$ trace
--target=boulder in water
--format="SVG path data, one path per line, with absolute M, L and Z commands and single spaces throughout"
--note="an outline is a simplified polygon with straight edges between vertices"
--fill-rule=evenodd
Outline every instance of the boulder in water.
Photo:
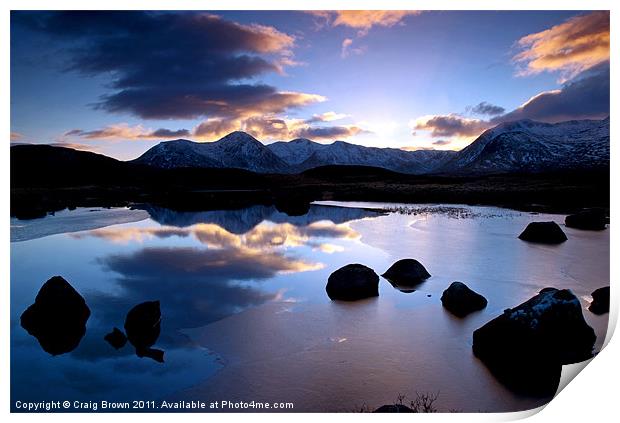
M 86 331 L 86 323 L 90 315 L 90 311 L 83 297 L 61 276 L 54 276 L 43 285 L 36 296 L 35 301 L 21 316 L 21 325 L 28 333 L 37 338 L 42 348 L 51 355 L 59 355 L 72 351 L 78 346 Z
M 590 305 L 589 310 L 593 313 L 599 315 L 604 314 L 609 312 L 610 300 L 610 286 L 599 288 L 592 292 L 591 297 L 592 295 L 593 300 Z
M 137 357 L 149 357 L 159 362 L 163 362 L 164 352 L 160 350 L 151 348 L 155 343 L 160 335 L 161 327 L 161 318 L 160 305 L 159 301 L 149 301 L 137 305 L 130 310 L 127 315 L 124 326 L 127 338 L 131 344 L 135 347 Z
M 111 346 L 118 350 L 125 346 L 127 339 L 126 335 L 118 328 L 114 327 L 112 332 L 108 333 L 104 338 Z
M 533 395 L 550 396 L 556 392 L 560 378 L 562 365 L 583 361 L 592 357 L 592 351 L 596 336 L 593 330 L 584 319 L 580 302 L 570 290 L 560 290 L 553 288 L 545 288 L 537 295 L 514 308 L 505 310 L 503 314 L 473 332 L 473 351 L 501 381 L 516 392 Z
M 607 213 L 604 209 L 596 208 L 584 210 L 575 214 L 569 215 L 565 218 L 565 224 L 567 227 L 584 230 L 602 230 L 606 229 L 607 219 Z
M 552 221 L 545 222 L 533 222 L 529 224 L 524 231 L 520 234 L 518 238 L 525 241 L 548 244 L 558 244 L 566 241 L 567 237 L 566 236 L 558 224 Z
M 384 405 L 378 408 L 373 412 L 375 413 L 414 413 L 413 409 L 402 404 L 387 404 L 389 405 Z
M 484 309 L 487 305 L 487 300 L 481 295 L 472 290 L 463 283 L 461 282 L 453 282 L 442 294 L 441 300 L 444 307 L 453 314 L 459 317 L 464 317 L 472 312 Z
M 431 276 L 425 268 L 418 260 L 408 258 L 410 259 L 402 259 L 394 263 L 382 276 L 388 280 L 394 286 L 402 290 L 403 287 L 413 287 L 418 285 Z
M 374 297 L 379 295 L 378 288 L 379 276 L 370 268 L 361 264 L 349 264 L 337 270 L 330 275 L 328 281 L 326 288 L 327 293 L 330 299 L 337 300 L 353 301 L 370 297 Z

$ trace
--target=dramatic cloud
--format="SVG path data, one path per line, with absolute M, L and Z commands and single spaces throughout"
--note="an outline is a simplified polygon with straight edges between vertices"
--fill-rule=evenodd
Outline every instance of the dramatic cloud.
M 437 140 L 432 143 L 432 144 L 438 146 L 443 146 L 448 145 L 452 142 L 448 140 Z
M 70 130 L 63 135 L 66 137 L 78 137 L 93 140 L 140 140 L 138 139 L 155 140 L 160 139 L 186 137 L 190 135 L 190 131 L 186 129 L 175 130 L 163 129 L 151 130 L 145 129 L 139 125 L 131 127 L 125 124 L 119 124 L 117 125 L 112 125 L 99 129 L 86 131 L 81 129 Z
M 525 36 L 518 41 L 518 46 L 523 50 L 514 57 L 515 61 L 523 66 L 518 73 L 524 75 L 534 74 L 546 71 L 559 71 L 564 81 L 572 78 L 583 71 L 601 63 L 609 60 L 610 42 L 610 16 L 608 11 L 596 11 L 591 13 L 572 18 L 561 24 L 540 32 Z
M 111 77 L 110 92 L 103 96 L 94 107 L 111 112 L 125 112 L 147 119 L 184 119 L 205 117 L 236 119 L 265 114 L 276 114 L 294 108 L 325 100 L 322 96 L 296 92 L 278 91 L 274 86 L 250 82 L 263 74 L 283 71 L 283 66 L 296 64 L 291 52 L 295 41 L 293 36 L 281 32 L 272 27 L 254 24 L 238 24 L 207 13 L 181 12 L 177 13 L 163 12 L 110 11 L 106 12 L 19 12 L 12 14 L 15 22 L 20 22 L 34 29 L 67 42 L 65 52 L 69 57 L 69 69 L 88 75 Z
M 603 63 L 579 75 L 580 76 L 575 79 L 564 84 L 561 89 L 544 92 L 533 97 L 513 111 L 492 120 L 493 123 L 523 119 L 530 119 L 553 123 L 566 120 L 577 119 L 600 119 L 609 116 L 610 106 L 610 76 L 608 63 Z
M 505 113 L 503 108 L 484 102 L 469 108 L 468 112 L 492 117 L 487 120 L 467 118 L 456 114 L 424 116 L 413 121 L 411 126 L 415 130 L 429 131 L 431 136 L 456 139 L 473 138 L 487 129 L 503 122 L 527 119 L 551 123 L 575 119 L 601 119 L 609 116 L 610 102 L 609 27 L 609 12 L 599 11 L 584 15 L 578 16 L 547 30 L 521 38 L 518 43 L 524 50 L 515 57 L 515 61 L 525 65 L 519 75 L 529 75 L 547 71 L 558 71 L 562 77 L 563 83 L 560 88 L 540 93 L 534 96 L 513 111 Z M 441 140 L 450 143 L 454 140 Z
M 482 102 L 477 105 L 468 107 L 468 111 L 474 114 L 481 115 L 493 116 L 498 115 L 505 113 L 505 108 L 491 104 L 487 102 Z
M 511 112 L 499 115 L 487 120 L 471 119 L 455 114 L 426 116 L 416 119 L 412 124 L 413 129 L 429 131 L 432 137 L 441 137 L 470 138 L 480 135 L 484 130 L 504 122 L 527 119 L 551 123 L 575 119 L 601 119 L 609 116 L 610 104 L 610 82 L 609 63 L 605 62 L 584 72 L 574 79 L 564 84 L 560 89 L 543 92 L 531 98 Z
M 429 115 L 418 118 L 410 124 L 414 130 L 419 130 L 430 131 L 432 137 L 459 137 L 463 138 L 476 136 L 489 127 L 489 123 L 479 119 L 472 119 L 463 117 L 456 114 L 450 114 L 448 115 Z

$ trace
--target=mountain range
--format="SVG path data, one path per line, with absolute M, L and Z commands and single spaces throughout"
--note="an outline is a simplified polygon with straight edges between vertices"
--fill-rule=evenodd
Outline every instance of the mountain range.
M 410 151 L 393 148 L 366 147 L 341 141 L 324 144 L 301 138 L 286 142 L 282 141 L 265 145 L 247 133 L 239 131 L 231 133 L 214 143 L 200 143 L 182 139 L 162 142 L 147 151 L 132 162 L 160 168 L 235 168 L 261 173 L 298 173 L 317 167 L 332 165 L 372 166 L 409 174 L 488 174 L 521 172 L 530 173 L 561 170 L 598 168 L 610 165 L 609 118 L 601 120 L 575 120 L 552 124 L 526 120 L 503 123 L 486 131 L 467 147 L 459 151 L 423 150 Z

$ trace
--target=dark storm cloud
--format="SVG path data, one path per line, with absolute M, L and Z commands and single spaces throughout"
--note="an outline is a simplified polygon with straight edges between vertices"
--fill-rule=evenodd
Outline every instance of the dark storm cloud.
M 153 131 L 150 135 L 155 138 L 162 138 L 183 137 L 188 136 L 190 135 L 190 131 L 186 129 L 174 130 L 172 130 L 160 128 L 160 129 Z
M 494 105 L 484 101 L 476 105 L 468 108 L 472 113 L 479 115 L 485 115 L 492 116 L 499 115 L 505 113 L 505 109 L 503 107 Z
M 488 127 L 488 122 L 482 120 L 466 118 L 456 114 L 451 114 L 447 115 L 431 115 L 422 117 L 415 120 L 414 125 L 414 130 L 423 130 L 430 131 L 432 137 L 448 137 L 455 136 L 468 137 L 477 135 Z
M 86 131 L 81 129 L 73 129 L 63 134 L 67 137 L 80 137 L 86 139 L 100 140 L 105 139 L 114 139 L 112 140 L 123 139 L 129 140 L 136 139 L 153 139 L 170 138 L 187 137 L 192 133 L 186 129 L 173 130 L 161 128 L 153 131 L 144 129 L 140 126 L 131 127 L 127 125 L 111 125 L 100 129 Z
M 480 135 L 483 131 L 504 122 L 526 119 L 551 123 L 576 119 L 601 119 L 610 115 L 610 73 L 609 62 L 605 62 L 583 72 L 557 90 L 546 91 L 536 95 L 511 112 L 494 117 L 488 120 L 478 119 L 470 119 L 456 114 L 423 116 L 414 122 L 414 129 L 430 131 L 432 137 L 475 136 Z
M 283 63 L 291 63 L 290 57 L 295 38 L 268 26 L 232 22 L 210 14 L 189 12 L 154 12 L 110 11 L 106 12 L 18 12 L 12 14 L 13 22 L 22 24 L 66 42 L 66 52 L 69 58 L 68 68 L 86 75 L 113 75 L 109 87 L 112 91 L 102 97 L 94 107 L 111 112 L 127 112 L 140 117 L 159 119 L 211 116 L 234 118 L 263 113 L 278 113 L 291 108 L 323 100 L 321 96 L 292 92 L 280 92 L 274 87 L 262 84 L 254 84 L 247 81 L 269 72 L 280 72 Z
M 492 120 L 493 123 L 523 119 L 524 118 L 549 122 L 555 122 L 574 119 L 603 118 L 609 116 L 610 104 L 610 82 L 609 61 L 584 72 L 573 80 L 564 84 L 561 89 L 541 93 L 535 96 L 518 108 L 509 113 Z
M 359 127 L 355 126 L 326 126 L 324 127 L 308 127 L 300 129 L 296 134 L 296 137 L 314 139 L 330 139 L 347 138 L 366 131 Z

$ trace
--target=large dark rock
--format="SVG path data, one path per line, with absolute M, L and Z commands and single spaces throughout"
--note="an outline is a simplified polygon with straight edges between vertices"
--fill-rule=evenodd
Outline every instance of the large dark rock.
M 589 310 L 593 313 L 598 315 L 608 313 L 610 305 L 610 286 L 599 288 L 592 292 L 591 297 L 592 295 L 593 300 L 590 305 Z
M 475 292 L 461 282 L 453 282 L 442 294 L 441 300 L 444 307 L 453 314 L 459 317 L 464 317 L 472 312 L 484 309 L 487 305 L 487 300 L 481 295 Z
M 402 291 L 411 292 L 413 287 L 418 285 L 431 276 L 421 263 L 414 259 L 401 259 L 393 264 L 382 276 L 388 280 L 393 286 Z
M 525 241 L 549 244 L 558 244 L 566 241 L 567 237 L 566 236 L 558 224 L 552 221 L 546 222 L 533 222 L 529 224 L 524 231 L 520 234 L 518 238 Z
M 79 344 L 86 331 L 86 323 L 90 315 L 90 311 L 83 297 L 61 276 L 54 276 L 43 285 L 36 296 L 35 301 L 21 316 L 21 326 L 31 335 L 37 338 L 42 348 L 50 354 L 55 355 L 63 354 L 74 350 Z
M 585 322 L 580 302 L 570 290 L 560 290 L 553 288 L 545 288 L 537 295 L 514 308 L 505 310 L 503 314 L 473 332 L 473 353 L 483 361 L 499 380 L 511 389 L 522 394 L 549 396 L 556 392 L 560 378 L 562 365 L 583 361 L 592 357 L 592 350 L 596 337 L 592 328 Z
M 568 227 L 584 230 L 602 230 L 606 229 L 607 219 L 607 213 L 604 209 L 596 208 L 588 209 L 572 215 L 567 216 L 565 219 L 565 225 Z
M 139 304 L 131 309 L 127 315 L 124 326 L 127 337 L 129 341 L 136 349 L 136 354 L 140 357 L 148 357 L 159 362 L 163 362 L 164 352 L 161 350 L 151 348 L 155 343 L 160 335 L 161 325 L 161 318 L 160 305 L 159 301 L 150 301 Z
M 414 413 L 414 410 L 402 404 L 391 404 L 387 405 L 384 405 L 378 408 L 373 412 L 375 413 Z
M 127 339 L 126 335 L 118 328 L 114 327 L 112 332 L 105 335 L 104 340 L 108 342 L 111 346 L 118 350 L 125 346 Z
M 326 288 L 329 299 L 351 301 L 370 297 L 379 296 L 378 289 L 379 276 L 371 269 L 366 266 L 359 264 L 349 264 L 335 271 L 329 276 Z

